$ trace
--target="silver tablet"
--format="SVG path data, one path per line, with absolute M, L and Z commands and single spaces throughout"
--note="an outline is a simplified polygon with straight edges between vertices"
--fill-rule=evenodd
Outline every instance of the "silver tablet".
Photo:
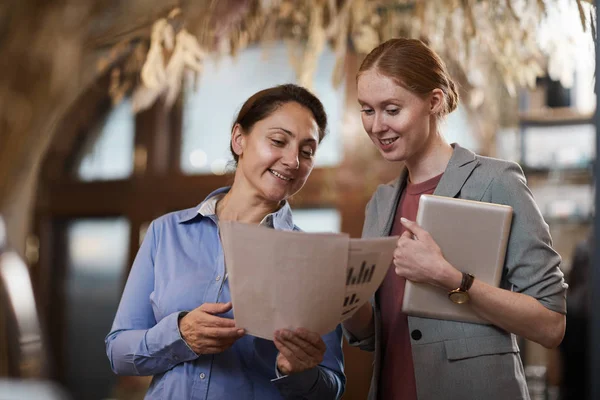
M 428 232 L 440 247 L 446 260 L 460 271 L 472 274 L 476 279 L 498 287 L 501 279 L 512 219 L 512 207 L 503 205 L 431 195 L 421 195 L 417 216 L 417 223 Z M 469 304 L 455 304 L 448 297 L 448 291 L 426 284 L 414 283 L 407 280 L 403 302 L 403 312 L 415 316 L 439 319 L 462 321 L 487 324 L 487 322 L 476 315 Z

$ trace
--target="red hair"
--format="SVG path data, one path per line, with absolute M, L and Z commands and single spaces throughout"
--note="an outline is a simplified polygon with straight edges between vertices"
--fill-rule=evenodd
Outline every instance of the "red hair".
M 373 70 L 396 81 L 399 85 L 415 93 L 422 95 L 426 94 L 437 88 L 444 92 L 444 109 L 440 116 L 448 114 L 456 109 L 459 101 L 459 95 L 454 82 L 448 73 L 444 61 L 428 46 L 420 40 L 405 38 L 393 38 L 379 45 L 368 54 L 360 66 L 357 78 L 366 71 Z

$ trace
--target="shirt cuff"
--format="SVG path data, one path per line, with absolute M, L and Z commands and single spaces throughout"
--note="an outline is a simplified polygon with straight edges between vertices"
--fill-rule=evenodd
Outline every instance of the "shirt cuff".
M 163 319 L 146 333 L 146 341 L 150 354 L 160 355 L 171 360 L 175 363 L 195 360 L 198 356 L 188 345 L 182 337 L 179 328 L 179 319 L 181 312 L 174 312 Z
M 286 375 L 282 374 L 280 370 L 279 370 L 277 366 L 276 366 L 275 370 L 276 374 L 276 377 L 279 378 L 285 377 L 289 375 Z
M 315 367 L 311 369 L 302 372 L 286 375 L 282 375 L 276 366 L 275 370 L 277 378 L 271 380 L 271 382 L 277 386 L 280 392 L 284 397 L 297 395 L 311 392 L 318 381 L 319 377 L 319 367 Z

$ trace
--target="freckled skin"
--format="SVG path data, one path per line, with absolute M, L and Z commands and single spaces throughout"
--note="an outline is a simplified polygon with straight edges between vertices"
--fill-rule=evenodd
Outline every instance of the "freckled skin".
M 436 134 L 435 116 L 430 112 L 432 103 L 429 95 L 422 96 L 408 90 L 400 85 L 394 80 L 373 70 L 369 70 L 360 74 L 357 85 L 359 102 L 361 106 L 361 116 L 364 128 L 369 136 L 384 158 L 389 161 L 416 161 L 420 157 Z M 394 139 L 398 139 L 390 145 L 381 144 L 380 139 Z

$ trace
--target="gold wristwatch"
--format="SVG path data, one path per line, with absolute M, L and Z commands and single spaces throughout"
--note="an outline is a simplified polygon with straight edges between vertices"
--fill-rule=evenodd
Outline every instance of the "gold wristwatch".
M 448 296 L 451 301 L 457 304 L 462 304 L 467 303 L 470 299 L 468 292 L 472 285 L 474 280 L 475 279 L 473 275 L 463 272 L 462 275 L 462 279 L 460 287 L 449 292 Z

